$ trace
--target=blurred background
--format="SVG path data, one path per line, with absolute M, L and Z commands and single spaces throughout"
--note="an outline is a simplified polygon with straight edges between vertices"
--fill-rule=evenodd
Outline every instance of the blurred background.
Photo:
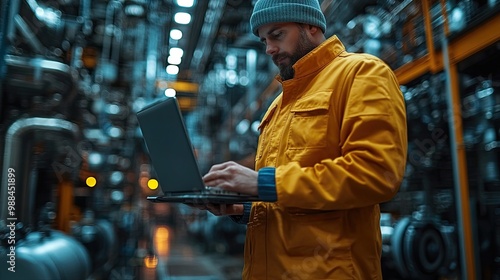
M 229 220 L 179 204 L 150 203 L 144 198 L 161 193 L 134 114 L 152 102 L 174 96 L 179 100 L 203 174 L 215 163 L 232 159 L 252 168 L 258 136 L 257 125 L 271 101 L 280 91 L 280 85 L 272 78 L 279 72 L 264 52 L 264 47 L 250 31 L 249 20 L 255 1 L 231 0 L 0 0 L 0 279 L 240 279 L 245 227 Z M 321 6 L 327 20 L 327 36 L 337 35 L 351 52 L 366 52 L 378 56 L 394 69 L 401 85 L 407 108 L 409 147 L 405 179 L 395 199 L 382 205 L 383 269 L 385 279 L 500 279 L 500 8 L 499 1 L 473 0 L 362 0 L 358 1 L 322 0 Z

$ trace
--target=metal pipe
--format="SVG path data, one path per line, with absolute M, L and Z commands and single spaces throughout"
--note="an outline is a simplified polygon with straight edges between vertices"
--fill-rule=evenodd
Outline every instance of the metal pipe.
M 469 193 L 468 174 L 465 147 L 463 137 L 463 128 L 460 101 L 460 90 L 458 87 L 458 71 L 456 63 L 451 60 L 448 43 L 448 38 L 445 37 L 443 32 L 442 39 L 443 59 L 444 71 L 446 76 L 448 115 L 450 138 L 451 155 L 454 181 L 454 185 L 457 215 L 458 235 L 460 247 L 460 255 L 461 279 L 481 279 L 480 275 L 481 271 L 476 269 L 477 263 L 477 247 L 474 247 L 474 240 L 476 240 L 473 231 L 476 227 L 472 222 L 473 217 L 471 211 L 474 207 L 471 208 L 471 199 Z
M 447 9 L 447 1 L 445 0 L 440 0 L 441 7 L 441 11 L 443 18 L 443 28 L 444 34 L 445 36 L 449 36 L 450 31 L 449 28 L 449 23 Z
M 108 3 L 106 10 L 106 16 L 104 25 L 103 46 L 100 63 L 96 76 L 96 81 L 101 83 L 101 79 L 105 82 L 113 82 L 117 79 L 118 73 L 118 65 L 120 46 L 122 39 L 122 29 L 123 7 L 121 3 L 115 0 Z
M 37 54 L 42 54 L 45 50 L 45 48 L 40 41 L 36 35 L 30 28 L 24 19 L 19 14 L 14 16 L 14 21 L 19 32 L 23 35 L 26 40 L 26 41 L 33 49 Z
M 19 203 L 15 205 L 15 209 L 20 209 L 21 217 L 17 217 L 17 211 L 10 212 L 7 207 L 9 201 L 9 197 L 15 196 L 17 202 L 33 201 L 33 197 L 36 193 L 36 189 L 29 189 L 36 187 L 36 183 L 28 186 L 28 180 L 23 181 L 21 178 L 29 178 L 28 174 L 19 174 L 15 172 L 29 171 L 29 168 L 25 168 L 29 162 L 22 162 L 22 153 L 29 150 L 25 145 L 30 143 L 25 138 L 30 132 L 41 131 L 64 132 L 69 133 L 76 137 L 79 130 L 77 125 L 71 122 L 62 119 L 33 117 L 16 120 L 7 130 L 5 138 L 4 155 L 2 177 L 0 192 L 0 222 L 7 222 L 7 218 L 12 221 L 22 222 L 26 223 L 29 219 L 30 205 L 23 205 Z M 15 179 L 15 184 L 14 193 L 10 193 L 8 192 L 9 182 L 8 183 L 9 174 L 13 174 Z

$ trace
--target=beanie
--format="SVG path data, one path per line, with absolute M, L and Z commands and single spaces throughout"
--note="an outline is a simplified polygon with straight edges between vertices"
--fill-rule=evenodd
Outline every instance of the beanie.
M 255 5 L 250 20 L 250 24 L 253 34 L 258 35 L 257 31 L 259 27 L 270 23 L 291 22 L 295 22 L 308 24 L 319 27 L 325 34 L 326 26 L 326 20 L 324 15 L 321 10 L 318 0 L 258 0 Z

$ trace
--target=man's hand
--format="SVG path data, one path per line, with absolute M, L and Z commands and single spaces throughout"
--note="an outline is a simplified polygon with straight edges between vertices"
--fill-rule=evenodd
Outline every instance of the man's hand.
M 207 210 L 216 216 L 235 215 L 243 215 L 244 208 L 242 204 L 185 204 L 187 205 L 196 208 L 200 210 Z
M 212 166 L 208 173 L 203 177 L 204 183 L 208 186 L 217 187 L 229 191 L 253 195 L 258 195 L 258 172 L 231 161 Z

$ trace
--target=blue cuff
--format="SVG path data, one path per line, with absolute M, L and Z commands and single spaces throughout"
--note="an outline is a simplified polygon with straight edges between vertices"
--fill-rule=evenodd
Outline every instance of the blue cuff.
M 275 179 L 275 167 L 265 167 L 258 170 L 258 194 L 260 199 L 267 202 L 273 202 L 277 201 L 277 195 Z
M 241 215 L 229 216 L 230 219 L 239 224 L 248 224 L 250 215 L 252 203 L 248 202 L 247 203 L 243 203 L 244 210 L 243 215 Z

